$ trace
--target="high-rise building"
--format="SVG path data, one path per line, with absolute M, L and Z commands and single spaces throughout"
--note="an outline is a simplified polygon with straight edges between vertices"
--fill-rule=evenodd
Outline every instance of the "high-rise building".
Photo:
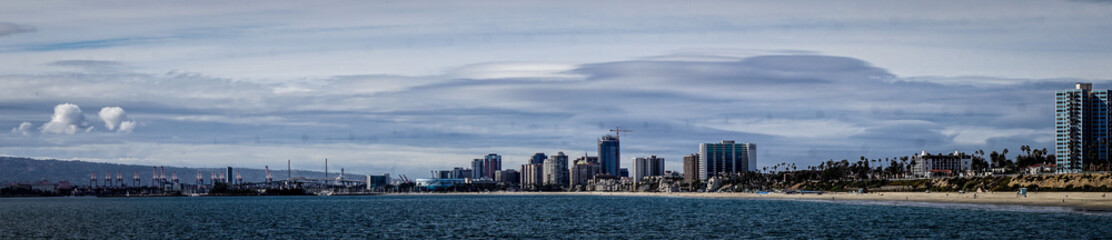
M 593 178 L 593 177 L 602 173 L 602 169 L 597 157 L 582 156 L 576 159 L 570 171 L 570 186 L 583 185 L 587 185 L 589 180 Z
M 526 188 L 531 189 L 537 186 L 544 184 L 543 172 L 543 163 L 537 164 L 523 164 L 520 174 L 521 178 L 520 183 L 522 188 Z
M 233 182 L 232 182 L 234 178 L 233 172 L 233 168 L 229 166 L 228 168 L 227 166 L 226 179 L 226 180 L 229 185 L 233 184 Z
M 604 173 L 615 176 L 619 176 L 620 162 L 620 147 L 619 140 L 616 136 L 606 135 L 598 140 L 598 156 L 603 169 Z
M 482 159 L 474 159 L 471 163 L 472 174 L 468 177 L 474 179 L 476 179 L 483 178 L 484 174 L 483 170 L 485 169 L 484 164 L 484 160 Z
M 501 156 L 495 153 L 491 153 L 486 155 L 483 160 L 483 164 L 482 177 L 490 179 L 495 179 L 495 171 L 501 170 L 502 164 L 502 160 Z
M 659 176 L 663 175 L 664 171 L 664 158 L 659 158 L 655 155 L 652 155 L 648 158 L 633 158 L 634 170 L 633 179 L 636 183 L 636 181 L 641 181 L 643 177 L 654 176 Z
M 569 182 L 568 177 L 569 173 L 568 162 L 568 156 L 561 152 L 559 152 L 555 155 L 551 156 L 544 162 L 543 167 L 544 185 L 551 185 L 566 186 Z
M 531 158 L 529 162 L 531 164 L 543 164 L 544 160 L 548 159 L 547 158 L 547 156 L 543 153 L 535 153 Z
M 1074 89 L 1056 90 L 1056 111 L 1055 118 L 1056 140 L 1056 159 L 1059 173 L 1080 172 L 1084 166 L 1094 163 L 1103 163 L 1109 160 L 1109 146 L 1112 142 L 1110 138 L 1110 124 L 1112 124 L 1109 109 L 1112 104 L 1109 99 L 1110 91 L 1106 89 L 1092 90 L 1092 83 L 1077 83 Z
M 749 172 L 756 170 L 756 145 L 752 143 L 736 143 L 733 141 L 723 141 L 720 143 L 706 143 L 700 144 L 699 157 L 699 179 L 703 180 L 724 174 Z
M 689 183 L 693 183 L 694 181 L 699 179 L 698 175 L 699 171 L 698 169 L 699 155 L 697 154 L 691 154 L 683 157 L 683 177 L 685 182 Z

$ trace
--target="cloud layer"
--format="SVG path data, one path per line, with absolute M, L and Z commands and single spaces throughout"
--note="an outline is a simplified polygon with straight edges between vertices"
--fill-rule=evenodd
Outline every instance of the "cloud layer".
M 808 164 L 831 159 L 898 156 L 923 150 L 934 152 L 986 150 L 1032 145 L 1038 148 L 1052 146 L 1052 92 L 1082 80 L 1109 89 L 1112 59 L 1112 5 L 1077 1 L 976 2 L 943 0 L 927 2 L 860 1 L 848 2 L 764 2 L 704 1 L 685 3 L 471 1 L 467 3 L 328 3 L 309 6 L 297 1 L 268 1 L 265 5 L 230 2 L 154 2 L 118 5 L 92 3 L 6 2 L 0 13 L 11 21 L 0 24 L 0 126 L 12 127 L 11 134 L 0 134 L 0 155 L 97 159 L 108 161 L 190 166 L 263 165 L 291 158 L 308 162 L 327 157 L 351 164 L 349 170 L 372 172 L 396 170 L 416 178 L 431 169 L 465 165 L 468 160 L 490 152 L 503 153 L 509 167 L 522 162 L 533 152 L 593 152 L 595 139 L 617 125 L 635 131 L 622 135 L 624 156 L 658 155 L 668 158 L 667 168 L 679 170 L 681 156 L 696 151 L 699 143 L 728 139 L 760 144 L 760 166 L 786 162 Z M 101 108 L 96 117 L 86 118 L 78 106 Z
M 95 106 L 108 103 L 129 106 L 130 112 L 118 107 L 103 107 L 98 114 L 107 131 L 131 132 L 137 124 L 128 115 L 141 114 L 149 127 L 141 133 L 110 139 L 75 136 L 65 139 L 39 139 L 19 144 L 26 149 L 8 149 L 8 154 L 43 154 L 39 147 L 51 146 L 52 151 L 78 151 L 100 158 L 151 159 L 166 155 L 153 148 L 139 153 L 125 150 L 136 141 L 172 144 L 179 148 L 195 144 L 262 148 L 296 146 L 302 156 L 351 156 L 356 167 L 379 168 L 401 160 L 429 168 L 447 167 L 454 160 L 421 151 L 455 152 L 462 166 L 472 153 L 503 152 L 510 166 L 534 152 L 593 152 L 595 139 L 617 125 L 635 131 L 623 136 L 625 156 L 656 155 L 668 157 L 670 169 L 679 169 L 681 156 L 696 151 L 699 143 L 732 140 L 761 144 L 761 166 L 783 161 L 807 164 L 830 159 L 897 156 L 922 150 L 939 152 L 1010 148 L 1027 145 L 1052 147 L 1051 96 L 1055 89 L 1069 88 L 1076 79 L 1061 79 L 903 78 L 862 60 L 843 56 L 809 55 L 769 55 L 738 57 L 722 55 L 711 61 L 696 57 L 648 58 L 574 65 L 561 73 L 559 82 L 546 80 L 547 72 L 536 78 L 460 78 L 460 69 L 475 66 L 492 71 L 486 64 L 464 66 L 440 75 L 416 76 L 381 75 L 332 77 L 300 82 L 262 83 L 226 80 L 193 74 L 145 74 L 130 72 L 91 72 L 56 75 L 0 75 L 9 86 L 39 89 L 34 96 L 13 89 L 2 95 L 31 107 L 63 97 Z M 42 127 L 44 133 L 72 134 L 90 129 L 76 104 L 56 105 L 53 120 Z M 384 144 L 430 149 L 396 154 L 392 159 L 365 153 L 359 146 L 380 146 Z M 247 150 L 223 152 L 225 159 L 271 161 L 272 155 Z M 134 93 L 128 96 L 89 92 L 87 88 Z M 13 122 L 13 136 L 24 135 L 24 124 Z M 220 157 L 211 157 L 200 164 L 224 164 Z M 75 147 L 57 149 L 58 140 Z M 93 145 L 117 151 L 83 149 Z M 518 68 L 507 68 L 510 73 L 524 76 Z M 126 82 L 100 79 L 135 79 Z M 1096 87 L 1111 83 L 1097 80 Z

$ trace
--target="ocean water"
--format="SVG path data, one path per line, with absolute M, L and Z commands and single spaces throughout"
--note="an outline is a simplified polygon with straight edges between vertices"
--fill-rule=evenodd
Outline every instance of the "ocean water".
M 921 238 L 936 239 L 1079 239 L 1112 238 L 1112 215 L 1088 214 L 1056 209 L 917 204 L 894 204 L 855 202 L 595 196 L 484 196 L 431 196 L 257 197 L 87 198 L 18 198 L 0 199 L 0 239 L 78 238 L 83 239 L 341 239 L 454 238 L 477 239 L 508 238 L 641 239 L 752 239 L 756 238 L 885 239 Z

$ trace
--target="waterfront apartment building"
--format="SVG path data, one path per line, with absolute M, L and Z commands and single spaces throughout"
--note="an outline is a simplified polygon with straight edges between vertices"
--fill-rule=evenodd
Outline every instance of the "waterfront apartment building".
M 598 140 L 598 154 L 599 160 L 605 174 L 616 176 L 620 176 L 619 172 L 621 168 L 620 163 L 620 143 L 617 137 L 610 135 L 605 135 Z
M 684 181 L 688 183 L 692 183 L 700 178 L 698 178 L 698 172 L 699 154 L 691 154 L 683 157 L 683 175 Z
M 664 158 L 659 158 L 655 155 L 652 155 L 648 158 L 634 158 L 633 161 L 634 169 L 633 178 L 634 182 L 641 181 L 643 177 L 656 176 L 660 176 L 664 174 Z
M 520 173 L 521 178 L 520 183 L 523 188 L 532 188 L 535 186 L 543 185 L 543 163 L 523 164 Z
M 910 173 L 917 177 L 927 178 L 937 176 L 959 176 L 972 169 L 972 156 L 967 154 L 956 151 L 947 155 L 939 154 L 930 154 L 923 150 L 921 153 L 911 157 Z
M 559 152 L 555 155 L 549 156 L 543 164 L 543 177 L 544 175 L 543 181 L 545 185 L 551 185 L 566 186 L 569 182 L 568 156 L 561 152 Z
M 735 141 L 722 141 L 719 143 L 706 143 L 700 144 L 698 173 L 700 180 L 705 180 L 712 177 L 735 173 L 742 173 L 751 171 L 755 171 L 757 159 L 756 154 L 757 149 L 755 143 L 735 143 Z
M 1058 173 L 1080 172 L 1084 166 L 1095 163 L 1103 163 L 1108 161 L 1112 142 L 1110 138 L 1110 107 L 1112 103 L 1109 98 L 1110 92 L 1107 88 L 1094 90 L 1091 83 L 1076 83 L 1075 89 L 1057 90 L 1055 100 L 1056 105 L 1055 120 L 1056 139 L 1055 144 Z

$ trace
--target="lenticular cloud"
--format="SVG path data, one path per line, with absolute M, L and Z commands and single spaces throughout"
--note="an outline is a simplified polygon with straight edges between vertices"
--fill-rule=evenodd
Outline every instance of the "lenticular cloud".
M 136 122 L 128 120 L 126 113 L 121 107 L 104 107 L 99 111 L 99 116 L 105 123 L 106 128 L 111 131 L 111 130 L 115 130 L 118 132 L 129 132 L 133 131 L 137 124 Z

